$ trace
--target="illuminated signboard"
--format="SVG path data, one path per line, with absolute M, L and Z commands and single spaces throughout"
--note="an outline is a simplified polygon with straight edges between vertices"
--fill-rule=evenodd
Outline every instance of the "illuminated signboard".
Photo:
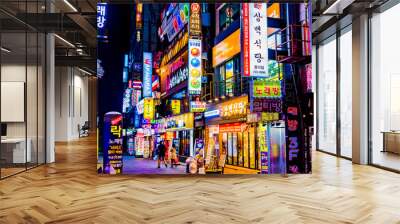
M 278 99 L 254 99 L 252 100 L 251 109 L 252 112 L 263 112 L 278 113 L 282 113 L 282 107 L 283 103 L 281 99 L 277 98 Z
M 181 104 L 180 100 L 171 100 L 171 109 L 173 114 L 176 115 L 180 114 Z
M 187 113 L 167 118 L 166 119 L 167 130 L 171 130 L 184 129 L 192 129 L 194 125 L 194 117 L 193 113 Z
M 230 119 L 228 118 L 242 117 L 247 115 L 247 111 L 248 97 L 246 96 L 241 96 L 228 101 L 224 102 L 219 105 L 219 115 L 220 117 Z
M 200 37 L 201 35 L 201 18 L 200 20 L 201 7 L 199 3 L 191 3 L 190 6 L 190 12 L 189 29 L 189 33 L 190 37 Z
M 269 172 L 269 158 L 268 154 L 267 135 L 267 127 L 263 125 L 259 125 L 258 130 L 258 144 L 260 149 L 261 171 L 262 174 L 268 174 Z
M 188 46 L 189 44 L 189 50 L 188 55 L 189 53 L 188 62 L 189 73 L 188 86 L 189 94 L 192 95 L 200 95 L 201 93 L 201 87 L 202 65 L 202 61 L 201 57 L 202 53 L 202 47 L 201 40 L 197 39 L 189 39 Z
M 154 117 L 154 100 L 151 98 L 146 98 L 148 99 L 144 99 L 144 103 L 143 118 L 147 120 L 152 120 Z
M 97 6 L 97 38 L 101 39 L 105 39 L 109 37 L 106 34 L 106 25 L 107 7 L 107 3 L 98 3 Z
M 162 24 L 158 31 L 159 37 L 160 35 L 161 40 L 163 40 L 165 33 L 167 36 L 169 41 L 171 42 L 175 37 L 182 29 L 189 19 L 189 4 L 187 3 L 181 3 L 177 4 L 172 2 L 169 6 L 168 10 L 163 12 Z
M 189 37 L 188 39 L 188 33 L 184 33 L 182 37 L 169 49 L 168 49 L 163 57 L 162 56 L 161 63 L 161 67 L 167 64 L 176 54 L 180 52 L 181 49 L 187 45 Z
M 125 92 L 123 98 L 123 107 L 122 112 L 125 113 L 129 112 L 131 108 L 132 102 L 131 103 L 132 98 L 132 94 L 133 90 L 134 89 L 128 88 L 124 90 L 126 91 Z
M 266 3 L 242 3 L 243 11 L 243 70 L 244 76 L 251 77 L 268 77 L 267 67 L 268 55 L 268 45 L 267 43 L 268 39 L 266 34 L 267 32 L 267 14 Z
M 143 25 L 142 22 L 142 11 L 143 5 L 142 3 L 138 3 L 136 6 L 136 29 L 141 29 Z
M 188 68 L 185 66 L 176 71 L 177 72 L 170 76 L 169 76 L 167 80 L 167 90 L 169 90 L 186 80 L 188 79 Z
M 268 5 L 267 12 L 267 16 L 270 18 L 278 18 L 279 20 L 280 16 L 280 3 L 274 3 L 269 6 Z
M 206 109 L 206 102 L 198 101 L 191 101 L 190 104 L 190 111 L 193 112 L 204 112 Z
M 104 141 L 103 148 L 103 173 L 108 174 L 120 174 L 122 171 L 122 153 L 123 149 L 122 146 L 123 142 L 122 137 L 122 114 L 117 112 L 109 112 L 104 115 L 104 127 L 103 132 L 104 130 L 103 141 Z
M 146 52 L 144 52 L 143 55 L 143 97 L 151 97 L 152 95 L 152 53 Z
M 235 123 L 231 124 L 223 124 L 219 125 L 219 131 L 220 133 L 229 132 L 242 132 L 246 129 L 247 125 L 244 123 Z
M 268 72 L 270 77 L 272 78 L 276 78 L 280 80 L 283 78 L 283 64 L 278 63 L 274 60 L 269 60 L 268 63 Z
M 278 98 L 282 96 L 281 91 L 281 81 L 277 80 L 276 80 L 256 79 L 258 80 L 253 80 L 253 97 L 258 98 Z
M 143 99 L 139 101 L 136 106 L 138 114 L 141 115 L 139 114 L 143 114 L 144 110 L 144 99 Z
M 213 54 L 213 59 L 212 57 L 213 63 L 213 67 L 215 67 L 224 62 L 230 59 L 241 51 L 240 46 L 240 29 L 237 30 L 215 46 L 214 46 L 212 50 Z
M 165 65 L 160 68 L 160 75 L 163 76 L 169 76 L 172 74 L 173 74 L 179 69 L 186 65 L 187 63 L 188 52 L 186 51 L 179 56 L 173 61 Z
M 207 111 L 204 113 L 204 117 L 207 118 L 216 117 L 220 115 L 220 111 L 218 109 L 216 110 Z
M 233 59 L 225 64 L 225 70 L 226 88 L 226 95 L 233 95 L 233 77 L 234 73 L 233 64 Z

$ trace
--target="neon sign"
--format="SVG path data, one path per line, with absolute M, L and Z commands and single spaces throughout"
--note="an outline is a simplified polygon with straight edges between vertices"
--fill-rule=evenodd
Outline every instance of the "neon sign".
M 144 52 L 143 55 L 143 97 L 152 97 L 152 53 L 146 52 Z
M 197 39 L 189 39 L 188 46 L 189 44 L 189 56 L 188 61 L 189 67 L 188 65 L 189 71 L 188 89 L 190 95 L 200 95 L 201 93 L 201 88 L 202 66 L 202 57 L 201 59 L 202 51 L 202 45 L 201 40 Z

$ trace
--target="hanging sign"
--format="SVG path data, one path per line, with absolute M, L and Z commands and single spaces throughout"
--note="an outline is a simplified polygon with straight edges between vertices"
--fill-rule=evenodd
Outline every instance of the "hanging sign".
M 191 3 L 190 6 L 190 10 L 189 29 L 189 36 L 192 37 L 200 37 L 201 35 L 201 12 L 201 5 L 198 3 Z
M 143 55 L 143 97 L 152 97 L 152 57 L 152 53 L 146 52 L 144 52 Z
M 104 127 L 103 131 L 104 131 L 103 137 L 104 141 L 103 146 L 103 173 L 108 174 L 120 174 L 122 171 L 122 153 L 123 149 L 122 144 L 123 144 L 122 137 L 122 114 L 118 112 L 109 112 L 104 115 Z
M 278 98 L 282 96 L 281 91 L 281 81 L 277 80 L 258 79 L 253 81 L 253 97 L 256 98 Z
M 267 63 L 268 61 L 268 47 L 267 40 L 268 38 L 266 34 L 267 32 L 267 3 L 242 3 L 243 35 L 243 64 L 244 76 L 250 77 L 268 77 Z
M 107 12 L 107 3 L 98 3 L 97 6 L 97 38 L 102 39 L 106 39 L 108 38 L 106 28 L 106 24 L 107 18 L 106 20 Z
M 152 120 L 154 117 L 154 100 L 151 98 L 146 98 L 148 99 L 144 99 L 144 105 L 143 118 L 147 120 Z
M 189 39 L 188 46 L 189 44 L 189 56 L 188 60 L 189 75 L 188 86 L 189 94 L 192 95 L 200 95 L 201 93 L 201 85 L 202 67 L 202 63 L 201 58 L 202 52 L 201 48 L 202 48 L 201 40 L 197 39 Z

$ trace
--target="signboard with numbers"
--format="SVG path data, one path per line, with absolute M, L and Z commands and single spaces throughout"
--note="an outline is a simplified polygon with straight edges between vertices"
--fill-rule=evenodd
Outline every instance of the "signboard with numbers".
M 103 137 L 104 141 L 103 148 L 103 173 L 108 174 L 120 174 L 122 171 L 122 154 L 123 148 L 122 143 L 123 145 L 122 134 L 122 114 L 118 112 L 109 112 L 104 115 L 104 130 L 103 128 L 104 133 Z
M 268 71 L 267 67 L 268 63 L 268 47 L 267 40 L 268 38 L 266 34 L 267 32 L 267 18 L 266 11 L 267 3 L 242 3 L 242 12 L 243 44 L 243 72 L 244 76 L 251 77 L 268 77 Z

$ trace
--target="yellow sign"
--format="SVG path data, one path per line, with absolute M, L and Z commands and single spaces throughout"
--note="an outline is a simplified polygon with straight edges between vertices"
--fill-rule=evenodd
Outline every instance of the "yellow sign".
M 171 100 L 171 109 L 173 114 L 176 115 L 180 114 L 181 103 L 180 100 Z
M 236 31 L 219 43 L 212 49 L 213 53 L 213 67 L 215 67 L 225 61 L 231 58 L 237 54 L 240 53 L 240 29 Z
M 221 103 L 219 109 L 220 117 L 225 118 L 233 118 L 246 116 L 247 114 L 248 96 L 241 96 L 225 102 Z
M 262 113 L 261 114 L 261 120 L 266 122 L 271 121 L 275 121 L 279 120 L 279 113 L 270 113 L 264 112 Z
M 154 100 L 151 98 L 147 98 L 145 99 L 144 100 L 144 109 L 143 118 L 147 120 L 151 120 L 154 119 Z

